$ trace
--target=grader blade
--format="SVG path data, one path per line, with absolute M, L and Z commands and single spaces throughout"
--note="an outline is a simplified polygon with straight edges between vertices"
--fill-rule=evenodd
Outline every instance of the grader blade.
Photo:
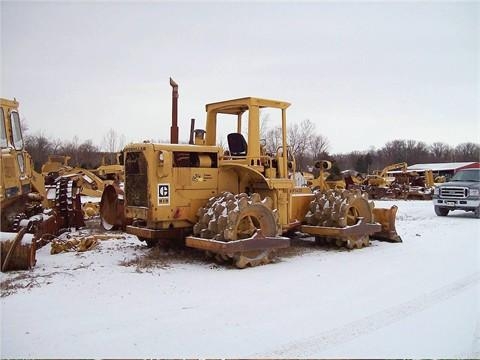
M 374 222 L 381 224 L 381 231 L 375 232 L 372 236 L 373 238 L 378 240 L 392 242 L 402 242 L 401 238 L 398 234 L 396 230 L 395 224 L 396 220 L 396 215 L 398 207 L 394 205 L 390 208 L 374 208 L 373 210 Z

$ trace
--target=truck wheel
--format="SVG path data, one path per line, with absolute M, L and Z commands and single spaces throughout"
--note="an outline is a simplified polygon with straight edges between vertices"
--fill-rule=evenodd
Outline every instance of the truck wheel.
M 474 213 L 475 213 L 475 217 L 478 218 L 480 218 L 480 206 L 478 207 L 477 207 Z
M 435 206 L 434 209 L 437 216 L 447 216 L 449 212 L 449 209 L 437 206 Z

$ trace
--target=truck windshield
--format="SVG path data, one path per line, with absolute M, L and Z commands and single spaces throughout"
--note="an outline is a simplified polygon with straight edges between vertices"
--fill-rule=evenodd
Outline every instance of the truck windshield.
M 5 120 L 4 116 L 3 109 L 0 109 L 0 121 L 1 119 L 0 126 L 0 147 L 2 148 L 6 148 L 7 146 L 7 140 L 6 133 Z
M 452 178 L 451 181 L 469 181 L 480 182 L 480 169 L 477 169 L 473 170 L 465 170 L 457 172 Z
M 11 115 L 12 128 L 13 142 L 14 148 L 17 150 L 22 150 L 24 145 L 21 130 L 20 121 L 18 112 L 12 110 Z

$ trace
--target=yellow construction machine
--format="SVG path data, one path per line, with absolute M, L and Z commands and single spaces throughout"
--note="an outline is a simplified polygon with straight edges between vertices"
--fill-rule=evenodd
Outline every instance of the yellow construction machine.
M 0 166 L 1 171 L 0 186 L 1 221 L 1 231 L 18 231 L 20 227 L 20 221 L 43 212 L 42 204 L 45 200 L 45 189 L 41 180 L 33 168 L 32 158 L 25 149 L 19 113 L 18 109 L 19 105 L 18 101 L 1 98 L 0 101 L 0 145 L 1 149 Z
M 370 198 L 375 199 L 386 197 L 393 198 L 399 197 L 401 191 L 392 186 L 396 179 L 394 176 L 390 176 L 388 173 L 395 170 L 400 170 L 403 174 L 406 170 L 408 165 L 404 162 L 400 162 L 386 166 L 381 171 L 377 170 L 373 171 L 373 174 L 368 175 L 364 181 L 363 189 L 369 194 Z
M 104 184 L 110 184 L 116 182 L 124 182 L 124 167 L 120 164 L 120 160 L 122 153 L 118 154 L 117 155 L 115 164 L 107 164 L 104 155 L 102 158 L 102 162 L 100 166 L 94 170 L 91 171 L 102 180 L 103 180 Z
M 80 194 L 88 196 L 101 198 L 104 187 L 104 181 L 95 174 L 93 170 L 90 170 L 79 167 L 73 167 L 68 164 L 71 156 L 57 155 L 50 155 L 47 162 L 42 165 L 41 171 L 48 189 L 48 184 L 54 184 L 59 177 L 76 181 Z
M 428 200 L 432 200 L 435 183 L 432 170 L 428 169 L 422 170 L 405 170 L 400 173 L 394 173 L 396 181 L 395 182 L 399 195 L 396 197 L 407 199 Z
M 16 100 L 0 99 L 0 145 L 1 149 L 0 164 L 0 206 L 1 216 L 0 263 L 1 271 L 29 269 L 35 264 L 35 252 L 38 246 L 44 245 L 48 238 L 72 227 L 79 227 L 84 225 L 77 188 L 70 180 L 58 181 L 52 190 L 45 186 L 43 175 L 34 171 L 32 159 L 25 148 L 18 109 L 19 104 Z M 34 234 L 26 240 L 26 233 Z
M 31 157 L 25 149 L 18 109 L 19 104 L 15 99 L 11 100 L 1 98 L 0 103 L 0 146 L 1 150 L 0 163 L 0 211 L 1 215 L 0 262 L 1 271 L 27 269 L 31 268 L 35 263 L 36 240 L 45 233 L 54 233 L 58 230 L 56 214 L 52 211 L 45 210 L 41 203 L 45 201 L 45 190 L 34 171 Z M 35 237 L 28 240 L 23 239 L 27 232 L 34 233 Z M 34 188 L 34 181 L 39 181 L 38 186 L 43 193 Z
M 99 176 L 101 175 L 107 178 L 113 173 L 113 177 L 117 182 L 120 177 L 116 175 L 124 171 L 120 165 L 114 165 L 102 166 L 94 170 L 90 170 L 79 167 L 73 167 L 68 164 L 71 156 L 57 155 L 50 155 L 47 162 L 42 165 L 41 174 L 44 180 L 49 206 L 54 206 L 55 201 L 55 197 L 58 192 L 69 194 L 74 193 L 80 201 L 81 195 L 90 197 L 90 201 L 84 201 L 81 205 L 81 210 L 85 219 L 91 218 L 97 216 L 99 212 L 99 202 L 106 184 L 112 184 L 115 180 L 105 180 Z
M 310 187 L 298 183 L 291 174 L 295 174 L 295 162 L 288 150 L 286 109 L 291 105 L 287 102 L 249 97 L 207 104 L 206 109 L 206 130 L 194 130 L 193 144 L 178 144 L 178 129 L 173 115 L 171 144 L 140 143 L 128 145 L 124 150 L 125 181 L 124 192 L 117 186 L 107 186 L 102 196 L 100 213 L 103 225 L 108 229 L 119 226 L 150 244 L 163 240 L 177 240 L 191 247 L 203 250 L 223 260 L 231 259 L 238 268 L 268 263 L 274 249 L 289 247 L 290 239 L 283 236 L 297 230 L 319 238 L 335 238 L 338 244 L 353 248 L 368 245 L 370 235 L 396 242 L 402 241 L 395 230 L 396 206 L 389 209 L 376 209 L 360 191 L 334 190 L 313 192 Z M 278 114 L 282 131 L 282 141 L 275 154 L 265 154 L 261 147 L 259 114 L 261 109 L 270 109 Z M 227 136 L 229 151 L 225 153 L 217 144 L 219 139 L 218 127 L 226 125 L 231 118 L 232 130 Z M 247 138 L 242 133 L 242 120 L 247 113 Z M 176 109 L 175 82 L 173 94 L 174 114 Z
M 325 160 L 319 160 L 314 163 L 315 168 L 319 169 L 319 174 L 316 178 L 312 173 L 306 172 L 301 172 L 301 174 L 305 179 L 308 186 L 315 190 L 327 191 L 329 189 L 337 190 L 348 189 L 360 189 L 364 181 L 364 180 L 359 173 L 353 170 L 346 170 L 341 172 L 342 179 L 336 180 L 329 180 L 330 174 L 327 170 L 332 169 L 332 162 Z

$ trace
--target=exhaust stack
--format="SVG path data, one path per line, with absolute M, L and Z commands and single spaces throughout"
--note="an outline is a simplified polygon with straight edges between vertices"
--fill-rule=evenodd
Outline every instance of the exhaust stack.
M 193 145 L 194 143 L 194 133 L 195 123 L 195 119 L 193 118 L 192 117 L 191 122 L 190 133 L 189 144 Z
M 178 144 L 179 133 L 178 122 L 178 96 L 179 98 L 178 89 L 178 85 L 171 77 L 170 79 L 170 84 L 172 87 L 172 115 L 171 138 L 171 144 Z

